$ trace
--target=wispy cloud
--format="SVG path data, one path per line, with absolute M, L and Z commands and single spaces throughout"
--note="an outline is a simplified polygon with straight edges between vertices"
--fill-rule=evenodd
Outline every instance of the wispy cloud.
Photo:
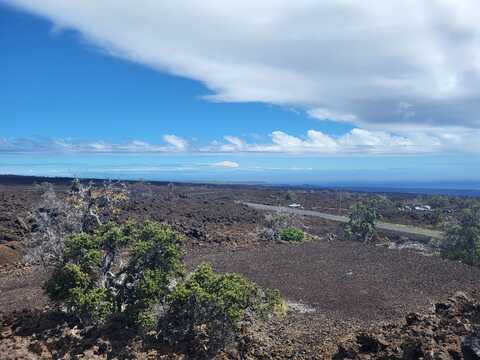
M 220 161 L 222 162 L 218 162 L 210 164 L 212 167 L 217 168 L 224 168 L 228 169 L 237 168 L 240 166 L 237 162 L 229 161 Z
M 125 143 L 114 143 L 103 141 L 94 141 L 88 142 L 76 141 L 69 139 L 22 138 L 18 139 L 12 139 L 0 138 L 0 152 L 7 153 L 34 153 L 57 152 L 86 153 L 173 153 L 186 151 L 188 147 L 188 143 L 185 139 L 172 135 L 166 135 L 163 138 L 166 144 L 154 144 L 139 140 L 132 140 Z
M 170 145 L 175 149 L 179 151 L 186 151 L 188 148 L 188 143 L 186 140 L 175 135 L 168 134 L 163 136 L 163 140 Z

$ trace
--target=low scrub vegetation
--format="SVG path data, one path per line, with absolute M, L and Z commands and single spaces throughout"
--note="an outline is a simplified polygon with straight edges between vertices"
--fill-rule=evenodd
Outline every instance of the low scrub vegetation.
M 181 342 L 189 344 L 191 352 L 197 354 L 205 351 L 212 356 L 227 345 L 236 342 L 241 326 L 252 320 L 254 316 L 264 317 L 281 310 L 283 305 L 278 291 L 264 291 L 242 276 L 233 273 L 220 275 L 215 273 L 209 264 L 202 264 L 178 285 L 168 298 L 169 307 L 166 317 L 166 321 L 160 323 L 164 335 L 173 343 Z
M 305 235 L 304 231 L 300 229 L 295 227 L 290 226 L 281 230 L 280 235 L 281 240 L 291 242 L 300 242 L 304 241 L 306 236 Z
M 238 274 L 216 274 L 209 265 L 201 265 L 191 273 L 186 275 L 182 259 L 181 243 L 183 238 L 168 226 L 153 222 L 143 224 L 127 223 L 123 225 L 109 223 L 99 226 L 94 233 L 77 233 L 68 237 L 63 248 L 62 261 L 56 266 L 52 276 L 46 284 L 46 290 L 51 299 L 58 303 L 85 325 L 102 325 L 113 320 L 120 321 L 144 334 L 152 334 L 159 340 L 195 352 L 197 358 L 210 356 L 229 345 L 237 344 L 241 328 L 256 318 L 260 318 L 276 312 L 281 308 L 283 303 L 277 291 L 264 290 Z
M 285 197 L 287 201 L 295 201 L 297 200 L 297 196 L 295 192 L 291 190 L 290 190 L 286 193 Z
M 444 241 L 442 245 L 441 254 L 446 258 L 454 260 L 460 260 L 468 265 L 480 266 L 480 207 L 477 206 L 464 210 L 461 219 L 456 223 L 449 227 Z
M 47 285 L 47 292 L 53 300 L 62 302 L 70 312 L 78 316 L 81 321 L 88 324 L 98 324 L 107 321 L 114 315 L 120 315 L 129 322 L 144 328 L 154 326 L 154 306 L 159 303 L 163 304 L 168 293 L 170 284 L 183 274 L 180 245 L 181 237 L 167 226 L 147 221 L 144 225 L 127 224 L 121 227 L 111 223 L 101 226 L 94 234 L 80 233 L 71 236 L 66 240 L 62 263 L 58 265 Z M 123 251 L 128 251 L 128 259 L 122 259 Z
M 278 241 L 301 242 L 307 240 L 308 236 L 300 227 L 300 221 L 295 216 L 278 213 L 271 214 L 265 214 L 264 227 L 262 233 L 262 239 L 269 241 Z

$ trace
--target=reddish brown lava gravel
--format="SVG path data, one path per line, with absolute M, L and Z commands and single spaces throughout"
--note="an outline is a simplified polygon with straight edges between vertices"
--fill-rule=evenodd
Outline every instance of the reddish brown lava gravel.
M 309 242 L 295 245 L 283 243 L 267 245 L 258 239 L 263 213 L 235 204 L 233 200 L 239 196 L 236 188 L 225 188 L 216 193 L 214 187 L 191 186 L 177 186 L 174 194 L 165 186 L 154 186 L 151 195 L 135 199 L 119 218 L 153 219 L 168 222 L 187 235 L 187 264 L 191 267 L 201 262 L 210 261 L 217 270 L 239 272 L 261 285 L 278 289 L 293 306 L 286 318 L 272 320 L 266 324 L 270 347 L 268 351 L 276 356 L 266 358 L 315 359 L 325 358 L 334 351 L 339 338 L 355 330 L 370 328 L 402 320 L 408 312 L 425 311 L 432 303 L 443 299 L 460 290 L 469 293 L 478 286 L 480 270 L 436 257 L 429 257 L 405 250 L 390 250 L 382 247 L 338 240 L 327 241 L 329 233 L 338 233 L 338 224 L 320 220 L 308 219 L 308 226 L 317 238 Z M 7 262 L 0 270 L 0 316 L 16 310 L 41 308 L 48 304 L 41 287 L 46 274 L 27 268 L 17 268 Z M 8 185 L 0 186 L 0 210 L 4 215 L 0 220 L 0 245 L 10 246 L 5 254 L 27 234 L 21 218 L 38 197 L 32 190 L 31 183 L 22 186 Z M 313 312 L 301 312 L 302 305 L 313 308 Z
M 398 319 L 408 311 L 413 311 L 458 290 L 470 291 L 477 287 L 480 276 L 479 269 L 434 257 L 423 256 L 407 250 L 391 250 L 381 247 L 350 242 L 335 241 L 329 242 L 319 240 L 296 245 L 285 244 L 227 251 L 220 251 L 208 254 L 190 256 L 188 261 L 195 263 L 206 261 L 213 263 L 217 270 L 231 272 L 239 272 L 264 286 L 279 289 L 288 300 L 304 303 L 313 307 L 320 313 L 334 314 L 340 319 L 354 319 L 368 322 Z

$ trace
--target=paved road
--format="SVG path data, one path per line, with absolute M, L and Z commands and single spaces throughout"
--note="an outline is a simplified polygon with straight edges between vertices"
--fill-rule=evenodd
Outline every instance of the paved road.
M 239 202 L 253 208 L 260 210 L 274 211 L 302 215 L 319 217 L 328 220 L 339 222 L 348 222 L 348 217 L 344 216 L 330 214 L 316 211 L 299 209 L 280 206 L 275 206 L 255 203 L 247 202 Z M 387 223 L 385 222 L 377 222 L 377 228 L 390 231 L 420 236 L 424 236 L 437 239 L 442 239 L 444 235 L 443 232 L 407 225 Z

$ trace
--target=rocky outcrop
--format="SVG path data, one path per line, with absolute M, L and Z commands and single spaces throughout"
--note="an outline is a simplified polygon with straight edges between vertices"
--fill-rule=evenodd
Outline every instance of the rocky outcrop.
M 440 360 L 455 359 L 480 359 L 480 304 L 462 292 L 458 292 L 445 302 L 436 303 L 428 313 L 411 313 L 407 315 L 403 324 L 386 326 L 376 332 L 360 333 L 341 343 L 332 359 L 412 359 Z

